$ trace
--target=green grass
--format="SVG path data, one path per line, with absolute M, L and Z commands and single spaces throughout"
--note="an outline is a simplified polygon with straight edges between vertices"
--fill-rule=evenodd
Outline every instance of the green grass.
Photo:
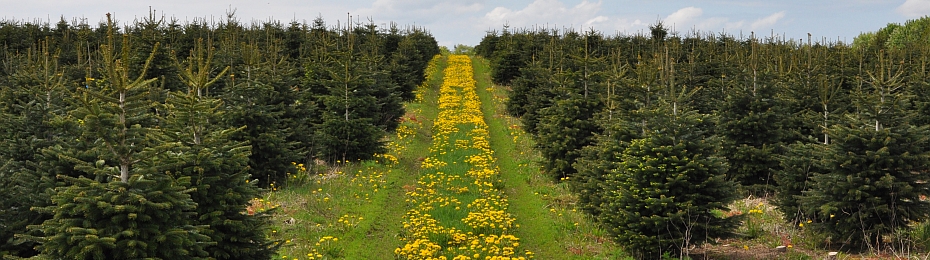
M 498 159 L 497 163 L 500 168 L 504 189 L 511 203 L 510 210 L 521 226 L 515 233 L 521 239 L 523 246 L 536 254 L 536 259 L 620 259 L 624 255 L 617 245 L 613 243 L 604 231 L 594 224 L 590 217 L 574 208 L 576 198 L 572 196 L 566 183 L 556 183 L 539 170 L 537 162 L 541 161 L 540 155 L 533 150 L 533 144 L 527 135 L 521 130 L 519 121 L 506 115 L 504 108 L 506 97 L 506 89 L 491 85 L 488 61 L 479 57 L 473 57 L 473 63 L 478 90 L 486 120 L 488 124 L 491 137 L 490 143 Z
M 279 259 L 394 259 L 394 249 L 402 245 L 398 237 L 402 232 L 402 220 L 407 208 L 404 202 L 407 190 L 416 185 L 420 160 L 426 156 L 432 139 L 430 131 L 432 120 L 438 113 L 436 102 L 445 61 L 441 60 L 437 69 L 428 79 L 429 88 L 422 90 L 423 102 L 411 102 L 406 105 L 408 113 L 404 117 L 404 124 L 416 130 L 414 137 L 393 143 L 404 147 L 396 149 L 397 164 L 362 161 L 336 165 L 318 165 L 299 176 L 295 174 L 290 184 L 278 191 L 266 193 L 264 198 L 266 207 L 278 207 L 270 236 L 287 242 L 279 252 Z M 395 136 L 390 141 L 398 141 Z

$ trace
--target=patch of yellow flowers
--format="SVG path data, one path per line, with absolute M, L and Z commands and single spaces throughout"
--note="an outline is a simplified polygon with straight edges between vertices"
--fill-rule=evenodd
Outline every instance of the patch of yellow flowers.
M 394 250 L 398 259 L 447 259 L 460 260 L 483 259 L 532 259 L 532 252 L 519 249 L 519 238 L 513 235 L 513 229 L 519 227 L 514 218 L 507 210 L 509 203 L 499 188 L 499 170 L 495 165 L 495 158 L 490 146 L 488 127 L 480 108 L 481 104 L 478 97 L 470 57 L 463 55 L 451 55 L 448 59 L 448 66 L 444 71 L 443 83 L 440 88 L 439 105 L 439 114 L 433 125 L 433 138 L 429 157 L 425 158 L 420 165 L 423 170 L 416 188 L 407 192 L 407 203 L 412 206 L 405 215 L 403 225 L 405 232 L 401 239 L 406 244 Z
M 426 79 L 423 83 L 421 83 L 415 91 L 415 102 L 423 102 L 425 92 L 428 91 L 429 85 L 429 79 L 433 73 L 438 69 L 438 63 L 442 58 L 442 54 L 435 54 L 428 63 L 426 68 L 424 72 Z

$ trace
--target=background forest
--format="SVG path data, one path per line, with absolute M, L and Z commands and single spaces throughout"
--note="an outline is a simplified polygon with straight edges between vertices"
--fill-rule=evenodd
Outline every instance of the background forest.
M 670 32 L 659 22 L 647 34 L 606 36 L 598 31 L 508 28 L 488 34 L 473 51 L 492 60 L 492 79 L 498 84 L 511 86 L 507 109 L 533 137 L 544 160 L 540 165 L 553 179 L 568 182 L 579 198 L 579 206 L 600 222 L 636 258 L 656 258 L 662 254 L 680 255 L 693 245 L 733 233 L 747 215 L 725 216 L 729 203 L 746 196 L 769 198 L 790 224 L 819 233 L 822 244 L 845 250 L 920 248 L 927 251 L 928 183 L 930 100 L 930 17 L 860 35 L 852 44 L 820 39 L 785 39 L 777 35 L 740 35 Z M 914 235 L 911 229 L 923 230 L 923 235 Z
M 333 27 L 318 19 L 309 24 L 258 20 L 244 25 L 232 13 L 219 21 L 196 20 L 182 24 L 176 20 L 153 16 L 123 24 L 108 14 L 104 23 L 93 25 L 82 19 L 55 23 L 0 21 L 0 139 L 0 178 L 5 180 L 0 187 L 0 253 L 24 258 L 41 253 L 56 258 L 80 259 L 109 257 L 113 259 L 162 258 L 269 259 L 282 243 L 267 238 L 269 212 L 252 212 L 245 207 L 265 189 L 276 190 L 288 173 L 315 162 L 338 163 L 367 159 L 384 150 L 383 137 L 394 130 L 404 112 L 402 102 L 414 98 L 413 90 L 422 80 L 428 61 L 440 51 L 435 39 L 423 28 L 393 25 L 380 26 L 351 17 Z

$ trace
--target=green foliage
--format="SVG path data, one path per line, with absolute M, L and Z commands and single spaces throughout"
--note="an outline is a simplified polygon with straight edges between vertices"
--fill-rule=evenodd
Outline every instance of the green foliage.
M 227 70 L 215 72 L 211 66 L 213 54 L 211 49 L 205 50 L 200 40 L 185 64 L 175 61 L 181 72 L 180 78 L 188 89 L 170 93 L 164 108 L 167 115 L 161 128 L 167 137 L 165 141 L 181 144 L 175 148 L 157 158 L 154 163 L 157 167 L 192 179 L 189 194 L 196 205 L 196 214 L 192 219 L 193 225 L 210 227 L 204 232 L 214 244 L 204 247 L 210 256 L 217 259 L 269 259 L 276 253 L 278 244 L 266 237 L 270 224 L 268 211 L 255 214 L 244 214 L 252 199 L 260 196 L 260 190 L 250 178 L 249 165 L 250 146 L 246 143 L 234 141 L 231 137 L 243 128 L 225 128 L 215 122 L 221 122 L 223 105 L 221 100 L 205 95 L 205 90 L 222 78 Z
M 208 255 L 203 246 L 209 244 L 209 237 L 202 234 L 204 227 L 192 225 L 189 220 L 197 204 L 190 198 L 188 186 L 191 178 L 173 176 L 159 170 L 150 160 L 175 144 L 156 142 L 161 136 L 154 129 L 151 111 L 153 102 L 146 99 L 153 89 L 149 86 L 154 80 L 144 79 L 145 65 L 137 78 L 130 79 L 128 63 L 129 37 L 124 37 L 120 56 L 114 50 L 114 34 L 110 31 L 108 44 L 103 47 L 103 77 L 95 84 L 74 93 L 78 106 L 69 114 L 78 118 L 79 137 L 75 141 L 85 141 L 86 147 L 75 145 L 46 149 L 47 153 L 72 162 L 80 177 L 71 177 L 65 172 L 51 172 L 64 181 L 64 186 L 56 187 L 51 195 L 51 206 L 38 208 L 41 212 L 53 216 L 39 225 L 30 228 L 42 234 L 22 236 L 42 244 L 37 247 L 42 253 L 56 258 L 79 259 L 174 258 L 197 259 Z M 95 159 L 87 160 L 86 153 L 97 155 Z M 40 170 L 55 170 L 53 167 Z
M 426 79 L 423 70 L 428 62 L 424 63 L 422 59 L 424 55 L 418 50 L 412 37 L 404 37 L 398 44 L 397 50 L 390 56 L 391 76 L 392 80 L 397 84 L 397 89 L 404 101 L 414 100 L 414 91 L 418 85 Z
M 776 183 L 773 178 L 773 172 L 777 170 L 779 166 L 775 156 L 781 141 L 779 112 L 775 110 L 780 107 L 771 92 L 772 88 L 767 86 L 757 87 L 752 85 L 737 87 L 731 91 L 719 111 L 721 117 L 718 132 L 727 139 L 722 151 L 731 166 L 727 175 L 741 184 L 744 188 L 752 194 L 763 196 L 772 192 Z
M 558 179 L 573 175 L 575 170 L 572 166 L 576 159 L 580 157 L 581 148 L 594 143 L 594 134 L 600 132 L 599 125 L 591 118 L 599 111 L 600 103 L 593 100 L 585 99 L 579 95 L 575 95 L 567 99 L 556 101 L 554 105 L 543 110 L 536 137 L 537 141 L 537 147 L 546 159 L 543 163 L 543 168 L 553 179 Z
M 49 44 L 45 43 L 37 49 L 41 54 L 30 57 L 18 56 L 11 57 L 11 65 L 21 66 L 10 78 L 9 86 L 0 88 L 0 121 L 4 122 L 0 128 L 0 138 L 6 141 L 0 143 L 0 176 L 4 181 L 0 186 L 0 192 L 5 195 L 0 200 L 0 241 L 4 241 L 0 248 L 0 252 L 17 256 L 26 257 L 36 254 L 33 242 L 14 237 L 16 233 L 24 233 L 28 225 L 40 224 L 47 217 L 29 209 L 35 207 L 49 206 L 49 190 L 55 187 L 54 176 L 42 171 L 42 164 L 51 163 L 43 155 L 41 151 L 55 143 L 63 130 L 53 126 L 53 118 L 63 113 L 67 104 L 58 97 L 66 93 L 63 82 L 65 81 L 58 63 L 47 49 Z
M 533 134 L 537 134 L 537 126 L 539 121 L 542 117 L 541 110 L 550 106 L 555 102 L 556 95 L 553 91 L 554 88 L 550 81 L 550 71 L 543 67 L 543 64 L 538 62 L 531 63 L 521 69 L 522 76 L 513 80 L 511 87 L 511 92 L 506 104 L 507 110 L 509 114 L 519 117 L 526 132 Z
M 890 23 L 884 27 L 875 32 L 865 32 L 854 38 L 852 46 L 860 48 L 887 49 L 894 49 L 913 48 L 919 46 L 925 46 L 930 38 L 930 16 L 926 16 L 921 18 L 906 21 L 903 25 L 896 23 Z
M 428 62 L 440 49 L 432 35 L 417 26 L 401 30 L 364 26 L 349 30 L 329 29 L 319 20 L 311 24 L 267 22 L 241 25 L 232 13 L 214 25 L 199 19 L 187 24 L 150 15 L 120 28 L 111 20 L 94 27 L 78 19 L 56 23 L 0 21 L 0 121 L 0 136 L 9 141 L 0 144 L 0 177 L 9 180 L 0 185 L 0 191 L 11 196 L 0 199 L 0 253 L 29 258 L 42 250 L 57 258 L 132 258 L 155 257 L 235 259 L 266 259 L 273 256 L 281 243 L 266 238 L 268 212 L 247 215 L 246 204 L 261 193 L 259 186 L 283 180 L 295 165 L 346 152 L 346 141 L 352 141 L 350 152 L 365 158 L 383 149 L 382 138 L 395 129 L 404 111 L 400 102 L 413 97 L 412 91 L 421 81 Z M 109 203 L 125 208 L 134 201 L 115 197 L 119 190 L 134 190 L 124 195 L 158 202 L 173 219 L 162 215 L 146 229 L 178 232 L 172 241 L 119 251 L 125 237 L 79 242 L 99 248 L 68 252 L 74 244 L 48 243 L 59 230 L 68 229 L 77 213 L 59 213 L 56 208 L 77 208 L 100 216 L 95 225 L 130 214 L 155 216 L 158 208 L 142 207 L 128 211 L 93 205 L 93 200 L 115 199 Z M 335 107 L 345 108 L 345 93 L 322 86 L 327 72 L 345 76 L 340 83 L 359 91 L 347 121 Z M 348 45 L 352 46 L 353 72 L 338 74 L 342 67 L 331 53 Z M 115 221 L 113 231 L 139 225 L 136 221 Z M 76 198 L 75 192 L 94 195 L 91 199 L 67 203 L 67 198 Z M 184 250 L 151 253 L 166 245 Z M 160 239 L 165 234 L 150 233 L 139 239 Z M 149 180 L 159 181 L 160 185 L 149 185 Z M 226 69 L 215 69 L 213 61 Z
M 608 226 L 618 242 L 624 242 L 636 258 L 656 258 L 661 254 L 670 252 L 676 256 L 683 249 L 706 242 L 708 238 L 728 236 L 735 227 L 736 218 L 726 218 L 713 214 L 714 210 L 726 210 L 726 206 L 735 199 L 735 184 L 725 179 L 726 160 L 715 153 L 720 147 L 719 139 L 706 135 L 702 130 L 695 131 L 691 128 L 707 118 L 703 115 L 685 110 L 652 121 L 650 130 L 642 138 L 633 140 L 620 156 L 618 167 L 606 176 L 604 201 L 599 219 Z
M 294 171 L 291 163 L 301 160 L 301 155 L 295 151 L 295 144 L 289 140 L 295 134 L 288 120 L 297 112 L 293 110 L 297 96 L 293 94 L 290 87 L 295 84 L 297 71 L 287 64 L 286 59 L 280 59 L 276 50 L 261 50 L 258 46 L 244 45 L 240 47 L 243 54 L 244 62 L 221 96 L 226 106 L 223 121 L 229 127 L 238 127 L 245 126 L 245 129 L 232 135 L 233 139 L 242 142 L 246 142 L 252 146 L 249 164 L 251 175 L 260 180 L 261 184 L 267 186 L 273 183 L 285 181 L 286 173 Z
M 786 146 L 786 150 L 784 154 L 777 157 L 780 165 L 780 169 L 774 173 L 774 179 L 778 185 L 776 191 L 773 203 L 783 214 L 786 220 L 790 223 L 796 224 L 811 218 L 805 210 L 801 207 L 798 197 L 802 195 L 802 191 L 809 190 L 811 185 L 810 181 L 811 177 L 817 174 L 826 172 L 820 159 L 823 153 L 824 146 L 818 143 L 817 142 L 798 142 Z
M 596 136 L 594 144 L 586 147 L 580 151 L 581 157 L 577 159 L 573 166 L 577 171 L 573 176 L 569 177 L 571 189 L 578 197 L 579 208 L 594 216 L 600 216 L 602 212 L 601 208 L 607 200 L 607 191 L 614 189 L 605 185 L 607 176 L 615 169 L 620 167 L 622 153 L 635 136 L 632 130 L 628 129 L 624 121 L 610 126 L 606 133 Z
M 202 233 L 205 227 L 191 225 L 189 221 L 196 206 L 188 194 L 189 177 L 174 178 L 161 174 L 135 174 L 128 182 L 114 181 L 103 183 L 92 179 L 64 177 L 71 186 L 58 188 L 52 198 L 53 205 L 41 210 L 46 213 L 54 214 L 54 218 L 44 222 L 39 228 L 46 236 L 39 247 L 45 255 L 65 259 L 116 259 L 149 258 L 201 259 L 207 257 L 203 247 L 210 239 Z
M 525 64 L 522 60 L 524 56 L 520 54 L 520 50 L 515 46 L 499 51 L 501 52 L 492 66 L 491 76 L 493 81 L 498 84 L 510 84 L 511 81 L 520 76 L 520 69 Z
M 930 211 L 930 202 L 923 200 L 927 195 L 929 186 L 927 176 L 919 173 L 926 172 L 930 158 L 927 148 L 930 143 L 928 126 L 915 126 L 910 123 L 912 113 L 909 93 L 904 92 L 901 74 L 892 64 L 885 62 L 880 55 L 879 63 L 873 71 L 869 71 L 854 99 L 855 112 L 847 114 L 842 122 L 829 128 L 828 132 L 832 140 L 825 148 L 822 157 L 824 168 L 830 170 L 811 176 L 811 189 L 803 192 L 799 200 L 805 210 L 816 215 L 816 222 L 810 226 L 831 236 L 835 243 L 847 244 L 858 249 L 881 245 L 884 236 L 890 235 L 898 229 L 907 229 L 913 221 L 926 220 Z

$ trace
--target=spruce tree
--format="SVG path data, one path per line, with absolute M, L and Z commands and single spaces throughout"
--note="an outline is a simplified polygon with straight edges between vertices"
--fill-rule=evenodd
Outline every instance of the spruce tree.
M 197 204 L 196 215 L 193 219 L 193 225 L 209 226 L 209 230 L 205 232 L 215 244 L 205 248 L 211 257 L 217 259 L 269 259 L 275 254 L 278 243 L 269 240 L 265 235 L 268 230 L 270 215 L 266 212 L 244 214 L 251 199 L 260 196 L 260 190 L 249 174 L 249 162 L 250 148 L 246 142 L 239 142 L 230 137 L 243 128 L 231 128 L 218 124 L 222 119 L 222 101 L 208 94 L 206 90 L 224 76 L 228 69 L 216 70 L 212 67 L 213 51 L 199 40 L 184 64 L 175 60 L 176 65 L 181 73 L 179 78 L 188 88 L 184 91 L 170 92 L 165 108 L 167 116 L 162 120 L 166 141 L 178 143 L 177 147 L 159 157 L 157 162 L 160 167 L 177 175 L 191 178 L 191 198 Z
M 776 183 L 773 179 L 773 173 L 780 166 L 775 158 L 778 153 L 782 136 L 780 132 L 779 101 L 775 96 L 776 89 L 773 82 L 774 70 L 766 59 L 769 55 L 760 45 L 756 38 L 752 37 L 749 44 L 748 57 L 740 66 L 745 68 L 745 72 L 736 74 L 733 80 L 726 80 L 722 87 L 728 90 L 719 110 L 721 117 L 718 132 L 727 140 L 723 152 L 730 164 L 729 177 L 739 182 L 744 190 L 758 196 L 765 196 L 772 193 Z
M 580 152 L 580 156 L 573 165 L 576 173 L 569 177 L 569 183 L 573 192 L 577 194 L 579 207 L 586 212 L 597 218 L 601 215 L 604 204 L 607 200 L 608 191 L 614 189 L 606 184 L 607 176 L 612 173 L 612 169 L 616 169 L 620 167 L 621 154 L 627 146 L 636 136 L 626 121 L 620 121 L 607 126 L 605 132 L 594 137 L 594 144 L 583 148 Z
M 928 150 L 930 131 L 926 125 L 918 126 L 911 123 L 914 112 L 911 108 L 911 94 L 906 92 L 901 70 L 891 63 L 883 60 L 880 53 L 879 64 L 859 81 L 860 87 L 854 95 L 855 111 L 847 114 L 840 122 L 827 129 L 830 139 L 822 154 L 824 172 L 812 175 L 810 189 L 803 192 L 799 200 L 803 208 L 816 216 L 808 226 L 829 235 L 833 243 L 849 245 L 856 249 L 882 245 L 883 237 L 901 229 L 908 229 L 913 221 L 924 220 L 930 215 L 930 202 L 921 199 L 929 194 L 930 184 L 926 172 L 930 163 Z
M 551 71 L 543 65 L 541 60 L 531 62 L 521 69 L 521 77 L 513 79 L 506 106 L 509 114 L 519 117 L 524 130 L 528 133 L 533 134 L 537 134 L 537 126 L 542 115 L 540 113 L 542 109 L 551 106 L 555 100 L 554 85 L 550 81 Z
M 627 245 L 637 259 L 655 259 L 666 253 L 674 256 L 687 255 L 688 247 L 706 242 L 708 238 L 726 237 L 736 228 L 737 219 L 718 216 L 714 211 L 727 211 L 726 206 L 735 199 L 735 184 L 724 177 L 727 167 L 726 159 L 716 154 L 721 145 L 720 139 L 707 133 L 706 124 L 711 118 L 687 107 L 675 94 L 669 94 L 674 98 L 660 99 L 656 107 L 647 107 L 643 112 L 651 115 L 643 136 L 630 142 L 617 159 L 619 163 L 605 178 L 603 201 L 599 220 L 609 227 L 608 231 L 619 241 Z
M 28 234 L 26 226 L 40 224 L 48 217 L 30 209 L 49 205 L 49 190 L 55 187 L 54 175 L 49 175 L 38 166 L 44 159 L 41 151 L 55 144 L 62 136 L 62 130 L 51 122 L 66 109 L 67 100 L 63 99 L 65 79 L 55 55 L 50 52 L 48 42 L 40 42 L 32 57 L 19 56 L 14 64 L 21 65 L 10 78 L 10 85 L 0 88 L 0 123 L 0 138 L 6 141 L 0 142 L 0 178 L 6 181 L 0 183 L 0 194 L 5 194 L 0 200 L 0 242 L 0 255 L 8 254 L 23 257 L 35 255 L 34 243 L 17 237 L 16 234 Z
M 381 140 L 386 134 L 384 125 L 379 125 L 384 114 L 377 111 L 383 105 L 377 99 L 377 93 L 383 93 L 384 79 L 382 72 L 373 71 L 372 56 L 364 57 L 359 49 L 356 29 L 346 28 L 342 30 L 343 35 L 333 42 L 321 42 L 317 53 L 325 63 L 320 68 L 308 70 L 308 82 L 323 92 L 318 97 L 322 121 L 314 127 L 315 131 L 314 135 L 318 156 L 327 162 L 339 161 L 343 162 L 371 158 L 374 154 L 383 152 L 385 148 Z M 394 115 L 396 112 L 385 111 Z M 368 75 L 374 72 L 378 75 Z
M 223 121 L 228 127 L 239 127 L 246 126 L 244 130 L 232 134 L 234 140 L 248 142 L 251 146 L 251 151 L 249 164 L 251 175 L 261 181 L 261 185 L 268 187 L 274 183 L 283 183 L 287 172 L 293 172 L 292 162 L 298 162 L 302 156 L 298 153 L 292 140 L 294 133 L 292 128 L 293 105 L 298 97 L 292 87 L 297 85 L 294 67 L 278 52 L 279 48 L 272 46 L 261 47 L 255 44 L 241 44 L 225 42 L 223 44 L 236 44 L 244 63 L 235 70 L 221 96 L 224 103 L 226 112 Z
M 189 224 L 196 205 L 190 198 L 188 186 L 191 177 L 174 176 L 160 171 L 151 159 L 175 145 L 157 142 L 162 139 L 154 129 L 153 102 L 146 99 L 153 90 L 154 79 L 146 79 L 143 66 L 141 75 L 131 79 L 129 63 L 130 47 L 128 36 L 123 37 L 122 52 L 116 53 L 112 22 L 109 18 L 108 43 L 102 47 L 103 78 L 87 88 L 79 88 L 75 93 L 79 105 L 70 115 L 78 120 L 80 134 L 75 141 L 88 143 L 89 151 L 97 156 L 95 160 L 85 161 L 81 157 L 84 152 L 59 146 L 51 148 L 50 152 L 77 165 L 74 169 L 84 173 L 77 178 L 58 173 L 57 177 L 63 179 L 68 186 L 57 187 L 51 198 L 52 206 L 40 208 L 39 211 L 53 216 L 34 228 L 45 235 L 31 238 L 41 243 L 38 247 L 42 253 L 54 258 L 71 259 L 123 259 L 156 258 L 197 259 L 207 256 L 203 247 L 209 243 L 209 237 L 202 235 L 203 228 Z

